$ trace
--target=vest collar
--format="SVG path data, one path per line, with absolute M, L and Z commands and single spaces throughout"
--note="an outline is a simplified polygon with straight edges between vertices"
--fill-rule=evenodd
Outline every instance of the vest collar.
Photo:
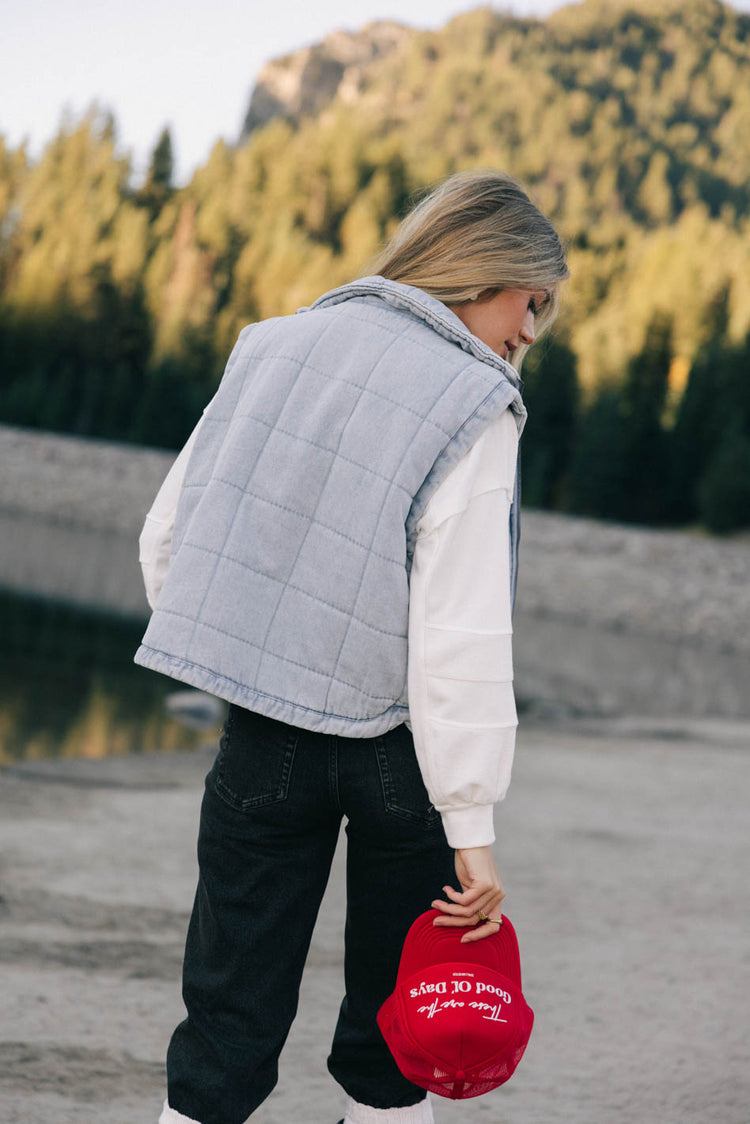
M 354 298 L 373 296 L 398 309 L 405 310 L 426 323 L 441 335 L 455 343 L 481 361 L 498 369 L 514 387 L 520 388 L 522 384 L 519 374 L 513 366 L 499 356 L 465 327 L 462 321 L 444 304 L 418 288 L 393 281 L 377 275 L 358 279 L 325 293 L 309 307 L 313 309 L 331 306 Z M 308 309 L 298 309 L 302 313 Z

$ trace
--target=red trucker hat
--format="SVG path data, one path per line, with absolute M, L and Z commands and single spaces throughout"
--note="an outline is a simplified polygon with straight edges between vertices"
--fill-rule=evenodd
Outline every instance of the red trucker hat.
M 533 1012 L 522 996 L 520 958 L 516 934 L 507 916 L 497 932 L 478 942 L 460 943 L 466 928 L 432 926 L 433 919 L 443 915 L 433 908 L 419 916 L 409 929 L 402 953 L 395 990 L 380 1009 L 377 1018 L 378 1026 L 402 1073 L 415 1084 L 448 1098 L 463 1099 L 481 1095 L 506 1082 L 513 1074 L 525 1050 L 533 1025 Z

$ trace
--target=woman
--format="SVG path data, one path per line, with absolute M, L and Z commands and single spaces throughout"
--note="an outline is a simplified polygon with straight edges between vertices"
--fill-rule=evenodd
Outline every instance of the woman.
M 517 444 L 525 416 L 517 370 L 526 349 L 554 317 L 567 265 L 554 228 L 508 175 L 485 171 L 451 177 L 406 216 L 369 276 L 333 291 L 299 314 L 252 325 L 241 333 L 217 392 L 162 488 L 140 538 L 144 573 L 154 612 L 136 661 L 227 699 L 231 706 L 216 763 L 207 777 L 199 837 L 200 878 L 186 946 L 182 988 L 189 1017 L 175 1030 L 168 1052 L 169 1089 L 160 1123 L 241 1124 L 275 1087 L 279 1054 L 295 1012 L 301 973 L 342 821 L 347 818 L 346 992 L 327 1065 L 348 1095 L 345 1124 L 429 1124 L 433 1117 L 425 1092 L 402 1077 L 376 1027 L 375 1013 L 394 987 L 401 945 L 410 923 L 431 904 L 443 913 L 435 924 L 466 927 L 465 942 L 497 933 L 503 890 L 492 852 L 492 811 L 508 787 L 515 732 L 510 639 L 518 538 Z

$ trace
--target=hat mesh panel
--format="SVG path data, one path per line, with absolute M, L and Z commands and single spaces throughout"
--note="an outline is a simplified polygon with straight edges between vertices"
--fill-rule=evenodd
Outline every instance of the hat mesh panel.
M 457 1080 L 456 1076 L 433 1063 L 425 1053 L 412 1050 L 408 1030 L 395 1012 L 391 1024 L 391 1042 L 395 1037 L 399 1043 L 398 1054 L 394 1055 L 401 1071 L 413 1082 L 421 1087 L 444 1097 L 465 1099 L 485 1094 L 508 1080 L 512 1075 L 525 1050 L 525 1044 L 514 1051 L 512 1065 L 506 1061 L 488 1062 L 472 1071 L 467 1071 L 464 1080 Z

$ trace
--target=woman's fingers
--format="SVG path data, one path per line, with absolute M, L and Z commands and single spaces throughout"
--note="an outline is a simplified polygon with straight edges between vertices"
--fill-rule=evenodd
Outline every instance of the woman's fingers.
M 440 911 L 443 916 L 435 920 L 434 925 L 473 925 L 480 919 L 480 910 L 488 916 L 499 913 L 497 909 L 505 895 L 502 888 L 492 888 L 488 890 L 480 891 L 476 894 L 472 893 L 471 898 L 466 904 L 459 905 L 445 902 L 438 898 L 432 902 L 432 907 Z
M 496 883 L 484 882 L 473 886 L 463 891 L 456 891 L 452 886 L 444 886 L 443 890 L 447 897 L 449 897 L 454 904 L 461 906 L 468 906 L 493 889 L 498 888 Z
M 468 928 L 477 924 L 478 920 L 476 916 L 466 918 L 460 917 L 444 917 L 433 920 L 433 926 L 443 928 Z
M 463 889 L 459 892 L 449 885 L 442 887 L 447 900 L 437 899 L 431 904 L 440 914 L 432 923 L 437 927 L 454 927 L 471 928 L 471 932 L 464 935 L 462 941 L 484 939 L 499 927 L 492 919 L 500 920 L 500 906 L 505 894 L 490 845 L 474 848 L 460 849 L 455 852 L 456 875 Z
M 480 910 L 489 915 L 492 909 L 504 899 L 502 894 L 493 893 L 482 896 L 472 903 L 465 906 L 452 905 L 437 899 L 432 903 L 432 908 L 439 910 L 444 918 L 466 918 L 475 920 L 480 919 L 479 914 Z
M 476 907 L 479 901 L 489 895 L 499 894 L 501 898 L 505 895 L 502 885 L 499 881 L 484 881 L 473 886 L 466 890 L 460 892 L 449 886 L 442 887 L 444 892 L 451 900 L 455 908 L 467 909 Z M 450 904 L 438 899 L 434 904 L 443 906 L 448 910 L 452 909 Z
M 437 899 L 431 903 L 433 907 L 448 915 L 463 916 L 467 916 L 477 913 L 478 909 L 483 908 L 484 901 L 489 897 L 486 889 L 471 894 L 468 898 L 461 894 L 461 901 L 446 902 L 441 899 Z
M 461 937 L 461 943 L 471 943 L 485 939 L 495 934 L 499 931 L 500 927 L 494 919 L 475 928 L 470 932 Z

